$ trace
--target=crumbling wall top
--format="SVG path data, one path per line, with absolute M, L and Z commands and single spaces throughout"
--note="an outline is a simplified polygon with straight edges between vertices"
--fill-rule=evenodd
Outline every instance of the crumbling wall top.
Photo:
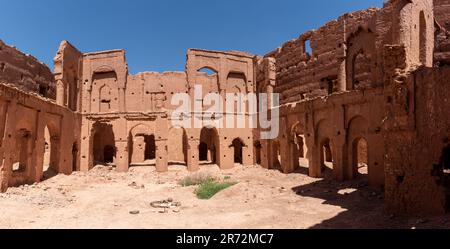
M 13 84 L 25 91 L 37 93 L 44 97 L 54 99 L 56 94 L 55 89 L 56 87 L 53 74 L 47 65 L 41 62 L 31 55 L 23 53 L 14 47 L 6 45 L 3 41 L 0 40 L 0 80 Z

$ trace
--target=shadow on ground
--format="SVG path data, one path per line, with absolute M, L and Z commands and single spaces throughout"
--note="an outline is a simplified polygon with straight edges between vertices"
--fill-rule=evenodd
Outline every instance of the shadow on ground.
M 397 217 L 385 212 L 384 205 L 384 195 L 383 190 L 378 189 L 374 189 L 368 186 L 366 178 L 362 176 L 352 181 L 340 183 L 333 180 L 330 172 L 327 172 L 325 178 L 319 181 L 313 183 L 292 188 L 292 189 L 298 196 L 322 199 L 324 205 L 338 206 L 346 210 L 334 217 L 311 227 L 311 229 L 332 229 L 336 228 L 345 229 L 382 229 L 391 228 L 393 229 L 450 228 L 450 216 L 420 218 L 414 217 Z M 307 174 L 304 169 L 300 169 L 295 173 L 302 174 Z

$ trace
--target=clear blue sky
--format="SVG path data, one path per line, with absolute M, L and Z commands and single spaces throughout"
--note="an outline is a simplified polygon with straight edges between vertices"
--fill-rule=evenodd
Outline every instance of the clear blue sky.
M 316 28 L 346 12 L 373 7 L 381 7 L 384 0 L 212 0 L 3 0 L 0 9 L 0 39 L 11 45 L 15 45 L 18 49 L 31 54 L 52 67 L 52 61 L 61 40 L 68 40 L 83 52 L 122 48 L 126 50 L 130 72 L 135 73 L 143 71 L 177 71 L 184 70 L 186 49 L 191 48 L 201 48 L 215 50 L 239 50 L 262 55 L 278 47 L 283 43 L 298 36 L 305 31 Z

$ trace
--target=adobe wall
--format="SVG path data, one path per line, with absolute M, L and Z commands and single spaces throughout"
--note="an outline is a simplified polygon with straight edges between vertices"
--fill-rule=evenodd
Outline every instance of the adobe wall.
M 299 158 L 303 157 L 309 162 L 307 166 L 309 170 L 309 175 L 313 177 L 323 177 L 323 141 L 328 140 L 332 148 L 332 164 L 333 174 L 336 179 L 340 181 L 354 179 L 357 175 L 358 162 L 354 160 L 360 152 L 354 147 L 355 143 L 361 139 L 366 140 L 368 145 L 368 182 L 375 187 L 382 187 L 384 183 L 384 148 L 382 132 L 382 124 L 384 113 L 379 107 L 383 102 L 384 98 L 382 89 L 375 89 L 364 92 L 354 92 L 342 94 L 334 94 L 325 99 L 321 98 L 284 105 L 280 110 L 281 129 L 279 138 L 269 142 L 268 150 L 264 154 L 277 153 L 271 150 L 274 144 L 278 144 L 282 170 L 286 173 L 291 173 L 299 167 Z M 301 136 L 307 152 L 302 156 L 298 155 L 296 136 Z M 268 157 L 272 164 L 277 160 L 271 159 L 274 155 L 263 155 L 263 159 Z M 271 168 L 275 168 L 274 165 L 267 165 Z
M 345 91 L 347 85 L 345 76 L 346 70 L 344 63 L 349 48 L 347 48 L 347 39 L 351 39 L 351 35 L 357 33 L 360 28 L 362 32 L 367 32 L 370 40 L 365 42 L 372 43 L 373 48 L 369 52 L 376 61 L 375 46 L 375 37 L 372 37 L 374 32 L 376 32 L 376 24 L 373 20 L 378 9 L 369 9 L 362 11 L 356 12 L 342 16 L 337 19 L 326 24 L 318 29 L 302 34 L 299 38 L 288 42 L 276 50 L 265 56 L 275 58 L 276 64 L 277 84 L 274 90 L 282 94 L 282 103 L 287 103 L 320 96 L 325 96 L 333 92 Z M 373 87 L 377 85 L 375 81 L 372 86 L 364 85 L 358 86 L 361 88 Z M 310 41 L 310 53 L 306 48 L 306 41 Z
M 435 45 L 435 53 L 434 57 L 436 66 L 443 66 L 450 65 L 450 5 L 450 1 L 446 0 L 434 0 L 434 10 L 436 19 L 437 33 Z
M 209 93 L 219 93 L 225 100 L 226 94 L 247 93 L 254 92 L 253 56 L 245 53 L 237 52 L 222 52 L 190 49 L 188 53 L 186 72 L 147 72 L 129 75 L 124 50 L 115 50 L 83 54 L 82 63 L 82 111 L 83 115 L 81 157 L 82 170 L 88 170 L 104 159 L 102 148 L 112 147 L 114 151 L 113 162 L 120 171 L 127 171 L 130 165 L 146 164 L 146 139 L 151 139 L 154 144 L 155 162 L 158 171 L 166 171 L 169 163 L 184 163 L 189 170 L 198 170 L 200 158 L 199 145 L 207 142 L 208 159 L 213 159 L 222 168 L 233 168 L 234 164 L 233 142 L 237 139 L 243 144 L 243 165 L 254 165 L 252 128 L 237 129 L 218 126 L 214 129 L 202 129 L 195 127 L 181 129 L 173 126 L 172 114 L 178 106 L 171 104 L 172 96 L 180 93 L 188 95 L 194 103 L 199 96 L 195 96 L 195 85 L 202 86 L 203 97 Z M 237 113 L 228 113 L 223 109 L 208 112 L 209 106 L 203 110 L 211 115 L 219 115 L 224 118 L 228 115 L 237 116 Z M 214 69 L 215 74 L 211 75 L 198 71 L 204 68 Z M 242 113 L 244 119 L 247 124 L 249 120 L 248 113 Z
M 277 83 L 274 91 L 282 94 L 281 100 L 282 104 L 320 96 L 325 96 L 331 93 L 356 89 L 364 89 L 383 86 L 382 81 L 383 74 L 382 69 L 383 57 L 378 51 L 382 51 L 385 44 L 404 44 L 408 51 L 407 65 L 425 64 L 431 67 L 434 35 L 432 4 L 430 0 L 417 0 L 410 3 L 402 1 L 390 1 L 381 9 L 370 9 L 346 14 L 326 24 L 318 29 L 303 33 L 299 38 L 292 40 L 265 56 L 275 59 Z M 422 63 L 419 59 L 419 33 L 425 33 L 426 43 L 426 55 Z M 363 49 L 363 56 L 357 58 L 359 68 L 352 69 L 351 63 L 345 63 L 346 59 L 356 56 Z M 427 23 L 421 28 L 420 17 L 422 11 Z M 307 41 L 309 41 L 311 51 L 307 51 Z M 358 84 L 354 84 L 352 78 L 356 78 Z
M 194 90 L 194 85 L 201 85 L 203 90 L 203 97 L 210 93 L 220 94 L 223 100 L 229 100 L 230 95 L 241 94 L 245 95 L 256 92 L 256 81 L 254 71 L 254 56 L 247 53 L 232 51 L 226 52 L 212 51 L 196 49 L 189 49 L 187 55 L 187 59 L 186 70 L 190 96 L 195 101 L 197 101 Z M 228 169 L 234 167 L 233 146 L 233 142 L 238 141 L 243 145 L 242 159 L 242 164 L 247 166 L 255 164 L 254 151 L 254 144 L 253 129 L 249 126 L 250 116 L 250 109 L 246 105 L 242 111 L 225 109 L 225 106 L 215 110 L 210 106 L 206 106 L 203 110 L 210 124 L 216 127 L 214 133 L 216 133 L 215 145 L 211 142 L 205 141 L 201 134 L 207 128 L 199 129 L 192 129 L 194 140 L 198 140 L 193 144 L 207 143 L 209 152 L 214 154 L 211 150 L 215 150 L 216 163 L 223 169 Z M 238 128 L 236 120 L 234 126 L 228 127 L 224 121 L 222 128 L 214 122 L 213 116 L 220 116 L 225 120 L 231 115 L 235 120 L 241 117 L 246 125 Z M 195 158 L 191 158 L 194 165 L 198 165 L 199 156 L 196 148 Z M 201 71 L 205 68 L 211 70 L 214 74 L 208 75 Z
M 386 178 L 388 196 L 402 188 L 392 184 L 393 177 L 402 164 L 396 165 L 400 149 L 404 155 L 407 147 L 415 144 L 408 139 L 402 140 L 403 133 L 414 131 L 414 111 L 417 103 L 412 100 L 416 90 L 406 82 L 407 76 L 421 66 L 433 67 L 434 29 L 434 15 L 431 1 L 388 1 L 382 9 L 372 9 L 346 14 L 316 30 L 305 33 L 262 58 L 256 60 L 257 91 L 264 93 L 280 93 L 280 115 L 282 130 L 277 140 L 261 142 L 261 165 L 266 168 L 280 168 L 287 173 L 295 171 L 301 163 L 306 163 L 311 177 L 323 177 L 323 166 L 327 164 L 323 148 L 329 147 L 328 155 L 336 180 L 344 180 L 356 177 L 355 162 L 360 149 L 355 149 L 355 142 L 363 138 L 367 141 L 369 181 L 372 186 L 384 187 Z M 407 191 L 393 198 L 387 198 L 387 203 L 390 210 L 398 210 L 398 207 L 391 208 L 408 196 Z M 426 206 L 428 201 L 415 197 L 409 197 L 416 202 L 416 206 Z M 305 45 L 306 40 L 310 41 L 312 51 L 308 54 Z M 443 194 L 430 188 L 431 196 L 435 197 L 434 193 Z M 429 175 L 425 181 L 433 181 Z M 438 210 L 435 206 L 427 210 Z
M 51 100 L 42 98 L 35 94 L 31 94 L 18 89 L 13 84 L 8 85 L 1 83 L 0 89 L 0 191 L 4 191 L 11 186 L 17 186 L 25 184 L 31 184 L 41 181 L 44 173 L 45 142 L 51 143 L 50 165 L 47 165 L 56 173 L 70 174 L 75 170 L 79 169 L 78 154 L 80 122 L 79 116 L 65 108 L 57 105 Z M 46 142 L 45 131 L 46 127 L 50 133 L 50 137 Z
M 39 94 L 50 99 L 55 99 L 56 95 L 56 88 L 53 75 L 49 68 L 30 55 L 26 55 L 15 48 L 7 45 L 0 40 L 0 82 L 4 82 L 15 85 L 21 89 Z
M 450 75 L 450 70 L 447 66 L 442 68 L 422 68 L 408 76 L 406 81 L 411 93 L 410 97 L 414 103 L 415 118 L 409 122 L 412 127 L 399 127 L 393 131 L 387 133 L 386 142 L 386 147 L 389 156 L 386 165 L 387 174 L 386 187 L 386 196 L 388 209 L 400 213 L 429 214 L 440 214 L 445 212 L 447 203 L 445 193 L 448 186 L 444 172 L 444 168 L 445 149 L 448 145 L 450 123 L 446 118 L 449 114 L 448 98 L 447 93 L 450 86 L 447 79 Z
M 433 0 L 434 6 L 434 14 L 437 22 L 443 27 L 448 30 L 450 29 L 450 1 L 448 0 Z
M 393 28 L 395 28 L 393 33 L 394 37 L 393 44 L 399 44 L 404 45 L 406 52 L 406 62 L 409 67 L 414 67 L 420 65 L 424 65 L 428 67 L 433 66 L 433 51 L 435 35 L 434 23 L 433 0 L 415 0 L 411 1 L 401 0 L 391 0 L 391 4 L 394 6 L 394 23 Z
M 42 177 L 45 148 L 45 127 L 48 126 L 52 146 L 49 162 L 56 171 L 68 174 L 75 170 L 87 171 L 98 163 L 114 164 L 118 171 L 127 171 L 130 166 L 154 164 L 158 172 L 166 172 L 171 163 L 183 164 L 191 171 L 199 170 L 201 164 L 215 163 L 225 170 L 234 167 L 236 162 L 247 166 L 257 164 L 269 169 L 279 169 L 286 173 L 292 173 L 306 162 L 311 177 L 324 177 L 325 167 L 332 167 L 333 177 L 340 181 L 358 177 L 359 155 L 367 153 L 368 181 L 372 186 L 385 187 L 388 211 L 400 213 L 443 213 L 447 204 L 448 177 L 443 169 L 446 149 L 450 150 L 447 117 L 446 79 L 450 62 L 447 25 L 449 0 L 390 0 L 380 9 L 369 9 L 344 15 L 285 44 L 263 57 L 235 51 L 224 52 L 195 49 L 187 50 L 186 72 L 145 72 L 130 76 L 124 50 L 83 53 L 66 41 L 62 42 L 55 58 L 55 75 L 44 65 L 12 48 L 0 43 L 0 80 L 20 87 L 24 91 L 0 84 L 0 156 L 2 160 L 0 180 L 3 191 L 9 186 L 39 181 Z M 247 105 L 242 112 L 226 110 L 224 104 L 212 110 L 214 100 L 203 98 L 210 93 L 218 93 L 223 100 L 239 98 L 239 93 L 281 93 L 280 104 L 270 97 L 267 102 L 270 117 L 280 110 L 280 133 L 277 139 L 264 140 L 259 136 L 263 128 L 219 126 L 216 121 L 220 117 L 242 117 L 246 125 L 255 114 Z M 176 108 L 171 102 L 173 95 L 185 93 L 193 104 L 212 102 L 198 113 L 190 111 L 181 115 L 174 112 Z M 194 117 L 203 127 L 174 127 L 173 122 L 185 120 L 185 115 Z M 364 139 L 368 145 L 360 150 L 357 143 Z M 202 86 L 202 96 L 196 95 L 196 86 Z M 57 101 L 37 97 L 39 93 Z M 206 114 L 201 121 L 198 114 Z
M 62 41 L 54 59 L 54 72 L 56 84 L 57 97 L 56 101 L 58 105 L 68 107 L 70 110 L 80 112 L 81 106 L 81 94 L 82 68 L 82 53 L 67 41 Z
M 166 72 L 162 73 L 152 72 L 147 72 L 134 75 L 129 75 L 128 78 L 126 92 L 126 112 L 152 112 L 157 110 L 158 101 L 162 101 L 164 109 L 171 110 L 177 107 L 171 105 L 170 101 L 173 95 L 180 93 L 186 93 L 188 90 L 187 86 L 186 73 L 182 72 Z

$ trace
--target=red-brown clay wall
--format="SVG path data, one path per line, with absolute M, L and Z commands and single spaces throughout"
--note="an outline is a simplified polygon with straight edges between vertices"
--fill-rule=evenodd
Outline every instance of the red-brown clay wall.
M 81 112 L 81 103 L 82 77 L 82 53 L 67 41 L 62 41 L 54 59 L 54 72 L 56 83 L 57 98 L 56 101 L 58 105 L 64 106 L 75 112 Z
M 23 90 L 36 93 L 48 98 L 55 99 L 56 91 L 53 75 L 49 68 L 30 55 L 26 55 L 15 48 L 7 45 L 0 40 L 0 82 L 13 84 Z
M 361 27 L 375 32 L 375 24 L 372 20 L 377 11 L 376 9 L 370 9 L 345 15 L 324 25 L 317 30 L 308 32 L 302 35 L 297 39 L 292 40 L 286 43 L 280 48 L 266 55 L 266 57 L 274 57 L 276 61 L 277 85 L 274 91 L 282 94 L 282 103 L 298 101 L 302 99 L 328 95 L 328 87 L 325 82 L 329 80 L 333 82 L 333 92 L 345 90 L 345 87 L 339 85 L 340 71 L 347 51 L 346 44 L 347 37 L 356 32 Z M 308 53 L 304 43 L 307 39 L 310 43 L 312 51 Z
M 69 110 L 63 107 L 56 105 L 53 101 L 19 90 L 14 84 L 10 85 L 0 84 L 0 191 L 4 191 L 11 186 L 16 186 L 24 184 L 31 184 L 41 181 L 44 173 L 45 143 L 51 143 L 52 147 L 50 155 L 51 161 L 49 166 L 52 171 L 56 173 L 70 174 L 75 170 L 79 169 L 78 149 L 80 142 L 80 117 Z M 50 135 L 49 141 L 46 141 L 45 132 L 46 127 L 49 131 Z
M 433 0 L 434 4 L 434 14 L 437 22 L 441 25 L 447 29 L 449 29 L 450 27 L 450 0 Z
M 170 110 L 176 108 L 170 104 L 172 96 L 178 93 L 184 93 L 188 92 L 186 74 L 183 72 L 166 72 L 162 73 L 152 72 L 146 72 L 144 73 L 140 73 L 136 75 L 132 75 L 128 76 L 128 79 L 126 93 L 126 110 L 129 112 L 152 112 L 157 111 L 157 102 L 162 100 L 164 104 L 164 108 Z
M 450 0 L 434 0 L 434 10 L 437 24 L 439 28 L 438 33 L 435 44 L 435 65 L 437 66 L 450 65 L 450 5 Z
M 394 210 L 398 213 L 428 214 L 432 213 L 437 214 L 444 213 L 446 202 L 443 170 L 441 163 L 444 149 L 448 143 L 450 131 L 450 123 L 447 118 L 450 114 L 449 98 L 447 93 L 450 88 L 448 80 L 450 76 L 450 67 L 441 68 L 423 68 L 412 74 L 408 80 L 408 84 L 415 89 L 414 99 L 415 105 L 415 129 L 387 133 L 386 141 L 387 159 L 386 166 L 387 170 L 386 189 L 386 197 L 389 210 Z

